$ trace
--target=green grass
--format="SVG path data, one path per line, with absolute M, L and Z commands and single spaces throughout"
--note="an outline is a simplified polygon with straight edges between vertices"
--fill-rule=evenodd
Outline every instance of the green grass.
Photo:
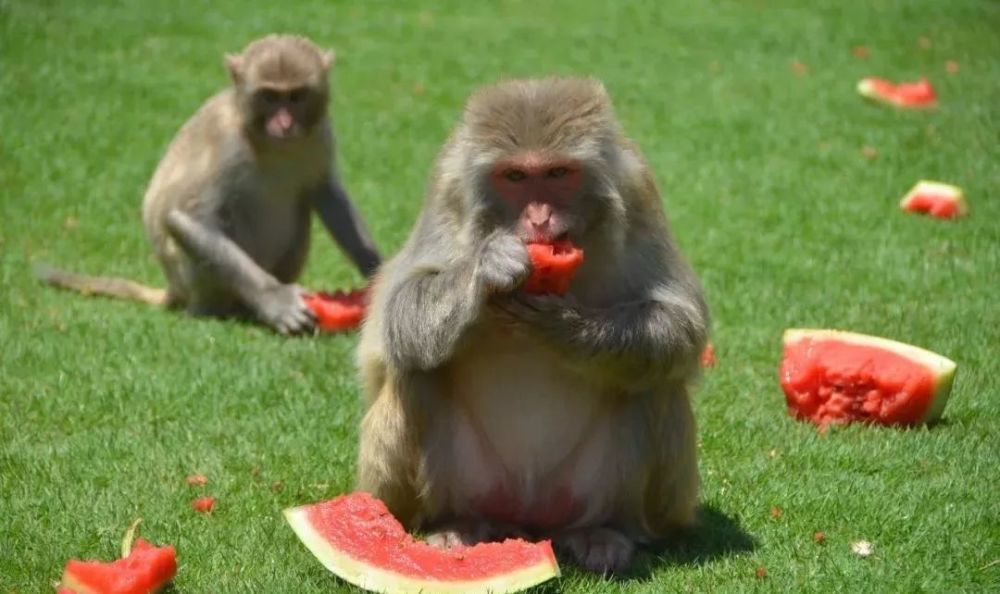
M 589 73 L 606 81 L 627 131 L 640 143 L 654 168 L 678 239 L 703 280 L 713 309 L 719 366 L 708 373 L 695 400 L 700 429 L 705 527 L 697 536 L 641 563 L 633 575 L 609 582 L 569 568 L 549 592 L 800 591 L 978 591 L 999 588 L 1000 537 L 1000 365 L 1000 201 L 1000 5 L 987 0 L 834 2 L 766 1 L 578 2 L 221 2 L 0 0 L 0 592 L 46 592 L 69 557 L 112 558 L 128 522 L 141 515 L 146 537 L 177 545 L 181 560 L 173 592 L 352 592 L 313 560 L 282 521 L 281 508 L 351 490 L 360 404 L 352 364 L 355 336 L 287 340 L 250 325 L 190 319 L 132 304 L 85 298 L 41 287 L 30 277 L 30 263 L 43 260 L 90 273 L 112 273 L 161 285 L 161 275 L 147 248 L 138 216 L 142 190 L 171 134 L 206 96 L 226 82 L 220 56 L 271 30 L 298 31 L 338 48 L 334 102 L 345 180 L 386 252 L 399 247 L 418 211 L 430 162 L 472 88 L 505 75 Z M 824 434 L 787 418 L 776 377 L 781 331 L 788 326 L 841 327 L 916 343 L 956 359 L 961 369 L 942 424 L 913 430 L 853 427 Z M 863 103 L 853 92 L 855 80 L 870 73 L 908 80 L 927 73 L 940 90 L 940 110 L 905 114 Z M 898 213 L 895 201 L 920 177 L 962 184 L 971 201 L 971 216 L 953 223 Z M 318 238 L 305 280 L 307 285 L 336 288 L 361 282 L 327 239 Z M 193 514 L 188 502 L 203 492 L 219 497 L 216 513 Z M 871 540 L 875 554 L 864 559 L 851 553 L 851 541 Z M 189 488 L 183 478 L 198 471 L 211 477 L 207 488 Z M 851 55 L 855 44 L 871 48 L 867 60 Z M 809 66 L 804 76 L 789 69 L 795 59 Z M 878 151 L 874 161 L 861 157 L 863 145 Z M 957 60 L 960 72 L 946 74 L 945 61 Z

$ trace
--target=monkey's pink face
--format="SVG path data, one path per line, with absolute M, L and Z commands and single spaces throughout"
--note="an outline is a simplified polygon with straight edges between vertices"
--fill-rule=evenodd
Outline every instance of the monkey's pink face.
M 584 177 L 580 163 L 575 160 L 532 152 L 528 152 L 502 160 L 494 166 L 490 177 L 493 187 L 507 206 L 517 215 L 517 233 L 526 242 L 549 242 L 564 238 L 573 231 L 573 219 L 570 215 L 581 192 Z
M 312 91 L 304 86 L 287 90 L 271 88 L 258 89 L 254 94 L 254 108 L 261 128 L 268 138 L 277 141 L 285 141 L 300 137 L 305 134 L 317 118 L 315 113 L 317 100 Z

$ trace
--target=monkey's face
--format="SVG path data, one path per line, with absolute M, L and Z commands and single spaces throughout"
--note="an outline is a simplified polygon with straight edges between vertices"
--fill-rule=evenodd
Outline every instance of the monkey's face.
M 303 39 L 278 36 L 271 36 L 251 44 L 240 56 L 227 56 L 227 66 L 235 86 L 245 126 L 254 134 L 274 144 L 282 144 L 309 135 L 325 117 L 329 95 L 327 78 L 333 54 L 322 51 Z
M 588 162 L 556 152 L 529 149 L 498 160 L 488 171 L 487 194 L 496 223 L 509 228 L 526 242 L 551 242 L 564 239 L 580 242 L 600 217 L 605 200 L 594 190 L 596 186 Z
M 252 91 L 250 99 L 251 125 L 256 132 L 276 143 L 284 142 L 308 135 L 324 115 L 326 99 L 325 94 L 310 86 L 302 85 L 291 86 L 283 85 L 262 85 Z

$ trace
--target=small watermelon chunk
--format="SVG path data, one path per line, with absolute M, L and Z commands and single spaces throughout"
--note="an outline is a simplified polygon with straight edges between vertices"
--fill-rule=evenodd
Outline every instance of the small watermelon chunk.
M 857 421 L 887 425 L 914 425 L 935 420 L 941 416 L 950 392 L 957 365 L 945 357 L 914 346 L 882 338 L 835 330 L 790 329 L 783 334 L 784 352 L 779 371 L 780 384 L 785 394 L 789 414 L 801 420 L 809 420 L 819 425 Z
M 531 275 L 525 283 L 523 288 L 526 292 L 534 294 L 554 294 L 561 295 L 567 292 L 577 269 L 584 261 L 584 252 L 567 240 L 562 240 L 551 243 L 528 243 L 527 247 L 533 268 Z
M 155 547 L 140 537 L 135 542 L 128 557 L 111 562 L 69 560 L 65 567 L 59 591 L 74 594 L 150 594 L 158 591 L 173 578 L 177 571 L 176 553 L 173 546 Z
M 215 497 L 209 496 L 203 496 L 195 499 L 191 502 L 191 506 L 196 512 L 203 513 L 211 512 L 215 508 L 216 501 Z
M 700 356 L 700 364 L 702 368 L 714 368 L 717 362 L 715 353 L 714 346 L 710 341 L 704 348 Z
M 921 180 L 900 200 L 900 208 L 908 212 L 923 213 L 938 218 L 951 219 L 965 215 L 968 211 L 968 207 L 964 197 L 962 189 L 956 186 L 934 181 Z
M 305 296 L 306 303 L 316 315 L 319 328 L 324 331 L 337 332 L 351 330 L 358 328 L 365 316 L 367 305 L 368 289 L 364 288 L 347 291 L 339 290 L 333 293 L 325 292 L 312 293 Z
M 346 581 L 367 590 L 388 593 L 449 593 L 462 594 L 516 592 L 558 576 L 559 569 L 549 540 L 533 543 L 518 539 L 510 539 L 500 542 L 455 547 L 445 550 L 435 548 L 410 536 L 381 501 L 366 492 L 355 492 L 316 504 L 286 509 L 283 514 L 301 541 L 329 570 Z
M 860 95 L 876 102 L 903 108 L 926 108 L 935 106 L 937 102 L 935 90 L 927 78 L 922 78 L 917 82 L 895 84 L 885 79 L 874 77 L 867 77 L 858 82 L 857 90 Z

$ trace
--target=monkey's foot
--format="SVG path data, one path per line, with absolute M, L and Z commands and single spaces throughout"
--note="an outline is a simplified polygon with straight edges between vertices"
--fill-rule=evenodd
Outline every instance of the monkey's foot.
M 628 568 L 633 558 L 635 550 L 635 543 L 625 535 L 615 530 L 608 528 L 586 528 L 570 532 L 556 539 L 556 544 L 570 552 L 581 566 L 588 570 L 602 574 L 622 571 Z
M 500 525 L 480 520 L 469 520 L 450 523 L 429 535 L 426 540 L 428 544 L 436 548 L 445 549 L 460 545 L 472 545 L 484 542 L 498 541 L 509 537 L 522 538 L 526 535 L 512 526 Z

